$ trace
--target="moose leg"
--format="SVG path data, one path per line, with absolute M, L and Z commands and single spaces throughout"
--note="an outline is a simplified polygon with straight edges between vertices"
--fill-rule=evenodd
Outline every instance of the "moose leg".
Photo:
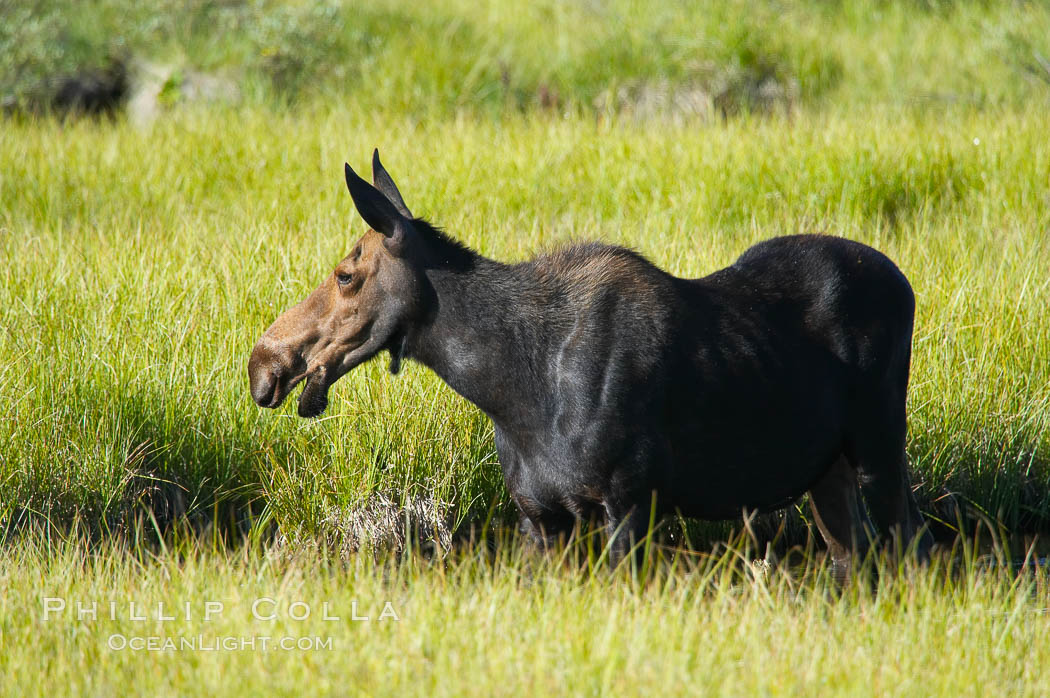
M 633 554 L 637 569 L 641 569 L 644 562 L 645 550 L 644 542 L 648 534 L 652 510 L 651 492 L 645 497 L 639 497 L 635 499 L 608 497 L 603 500 L 606 522 L 606 528 L 610 541 L 610 561 L 615 567 L 629 554 Z
M 914 542 L 918 558 L 922 561 L 927 560 L 933 537 L 924 528 L 923 520 L 909 483 L 905 450 L 906 422 L 903 398 L 898 405 L 883 406 L 881 410 L 876 410 L 863 421 L 863 429 L 853 436 L 850 458 L 856 468 L 864 496 L 871 514 L 882 534 L 893 539 L 901 551 Z
M 554 526 L 550 520 L 534 520 L 527 516 L 521 516 L 519 524 L 519 528 L 536 546 L 545 551 L 555 548 L 561 539 L 565 538 L 572 529 L 559 526 Z
M 863 559 L 867 551 L 870 525 L 860 499 L 855 471 L 844 457 L 840 457 L 827 472 L 810 490 L 810 503 L 817 526 L 828 547 L 832 560 L 832 574 L 839 584 L 846 582 L 854 558 Z
M 881 531 L 893 539 L 902 550 L 914 542 L 916 546 L 916 554 L 920 561 L 927 560 L 933 541 L 929 531 L 925 530 L 922 517 L 909 484 L 904 456 L 900 454 L 897 458 L 897 467 L 872 475 L 866 472 L 862 476 L 862 488 L 871 513 Z
M 666 511 L 656 499 L 656 492 L 669 492 L 667 473 L 671 472 L 671 448 L 659 425 L 644 426 L 644 421 L 640 416 L 637 430 L 628 441 L 627 450 L 619 457 L 620 466 L 612 475 L 600 499 L 605 516 L 606 529 L 610 540 L 610 561 L 615 565 L 620 563 L 628 554 L 632 553 L 636 571 L 643 569 L 647 551 L 646 538 L 651 533 L 650 526 L 658 524 Z
M 572 531 L 575 524 L 575 518 L 567 511 L 561 511 L 545 508 L 536 501 L 528 497 L 522 496 L 514 497 L 521 514 L 519 524 L 520 531 L 526 535 L 541 549 L 546 551 L 556 546 L 560 538 L 567 537 Z

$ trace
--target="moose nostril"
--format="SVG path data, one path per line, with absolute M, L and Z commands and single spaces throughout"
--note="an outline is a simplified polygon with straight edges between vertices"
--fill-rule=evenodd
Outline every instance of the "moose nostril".
M 257 404 L 264 407 L 270 405 L 278 382 L 278 375 L 270 371 L 255 372 L 251 376 L 251 393 L 253 398 Z

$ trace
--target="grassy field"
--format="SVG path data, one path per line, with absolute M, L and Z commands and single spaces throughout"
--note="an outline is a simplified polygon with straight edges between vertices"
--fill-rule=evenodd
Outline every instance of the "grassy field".
M 734 553 L 664 564 L 642 585 L 623 575 L 590 574 L 562 561 L 533 560 L 507 545 L 494 559 L 471 554 L 430 562 L 416 555 L 377 564 L 360 555 L 344 566 L 310 554 L 289 560 L 249 545 L 235 549 L 187 538 L 155 556 L 136 549 L 34 540 L 0 550 L 0 667 L 9 678 L 4 688 L 20 695 L 170 695 L 281 694 L 488 696 L 499 695 L 1043 695 L 1047 681 L 1050 581 L 1045 568 L 1018 576 L 963 555 L 952 569 L 938 561 L 930 569 L 894 571 L 873 588 L 859 583 L 837 598 L 819 567 L 757 574 Z M 180 649 L 153 649 L 170 640 Z M 79 612 L 94 607 L 95 617 Z
M 676 275 L 699 276 L 729 263 L 752 243 L 779 234 L 819 231 L 864 241 L 886 252 L 909 275 L 918 299 L 907 449 L 922 509 L 944 537 L 963 515 L 1020 545 L 1050 530 L 1050 66 L 1050 7 L 1042 3 L 720 3 L 698 10 L 673 4 L 540 2 L 521 10 L 503 1 L 422 5 L 386 0 L 362 9 L 349 4 L 205 2 L 140 5 L 121 2 L 0 2 L 0 259 L 0 672 L 35 694 L 157 686 L 162 693 L 276 689 L 283 693 L 592 694 L 648 692 L 734 694 L 1038 694 L 1046 683 L 1048 582 L 1045 568 L 1020 574 L 974 551 L 942 555 L 926 571 L 882 569 L 876 592 L 861 583 L 836 598 L 815 555 L 800 553 L 767 573 L 753 570 L 737 524 L 671 526 L 687 535 L 694 552 L 665 559 L 645 581 L 529 556 L 513 539 L 494 546 L 459 544 L 452 556 L 356 554 L 363 530 L 415 528 L 426 545 L 472 527 L 494 537 L 512 516 L 486 419 L 421 366 L 411 364 L 395 379 L 375 360 L 335 384 L 323 419 L 300 421 L 291 402 L 275 413 L 253 406 L 245 366 L 254 341 L 275 317 L 314 287 L 364 230 L 341 180 L 344 159 L 363 172 L 376 145 L 412 208 L 487 256 L 513 262 L 571 241 L 594 239 L 631 246 Z M 58 76 L 116 60 L 163 74 L 151 118 L 59 119 L 39 115 Z M 334 649 L 156 653 L 108 648 L 110 636 L 330 636 Z M 260 597 L 312 605 L 311 620 L 254 621 L 248 609 Z M 133 621 L 127 602 L 192 604 L 189 620 Z M 785 524 L 788 542 L 806 545 L 807 509 L 803 505 L 762 521 L 765 531 Z M 71 608 L 77 599 L 119 604 L 118 619 L 77 620 Z M 206 100 L 193 96 L 202 76 L 235 88 Z M 69 599 L 69 608 L 44 621 L 45 598 Z M 208 599 L 227 604 L 215 622 L 202 619 Z M 344 622 L 355 599 L 372 621 Z M 318 621 L 325 600 L 343 622 Z M 735 552 L 700 553 L 732 537 Z M 388 599 L 401 620 L 376 620 Z
M 320 421 L 302 422 L 289 407 L 275 414 L 255 409 L 248 394 L 245 366 L 253 342 L 274 317 L 313 288 L 363 231 L 339 176 L 344 157 L 362 168 L 373 144 L 380 144 L 410 203 L 484 254 L 513 261 L 570 240 L 596 238 L 633 246 L 676 274 L 697 276 L 729 263 L 751 243 L 775 234 L 828 231 L 874 244 L 895 259 L 912 281 L 918 298 L 909 451 L 925 504 L 951 493 L 1013 528 L 1041 526 L 1050 519 L 1050 342 L 1047 222 L 1050 163 L 1046 118 L 1040 110 L 903 118 L 896 112 L 731 122 L 714 128 L 606 126 L 582 118 L 426 121 L 335 108 L 307 113 L 189 110 L 141 131 L 126 124 L 12 124 L 1 136 L 4 271 L 0 272 L 3 365 L 0 427 L 2 516 L 119 523 L 143 501 L 163 518 L 176 510 L 208 514 L 219 503 L 265 506 L 283 528 L 314 530 L 371 494 L 437 499 L 456 521 L 508 510 L 487 420 L 418 365 L 393 379 L 379 360 L 337 383 L 331 410 Z

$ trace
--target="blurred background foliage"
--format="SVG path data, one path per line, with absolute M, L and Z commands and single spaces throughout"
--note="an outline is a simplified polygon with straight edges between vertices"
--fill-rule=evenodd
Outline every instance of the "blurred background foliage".
M 650 2 L 639 0 L 544 0 L 522 4 L 496 0 L 419 3 L 402 0 L 299 2 L 292 0 L 165 0 L 143 3 L 121 0 L 0 0 L 0 98 L 8 111 L 66 109 L 58 93 L 72 80 L 128 79 L 119 101 L 129 101 L 138 89 L 152 90 L 162 105 L 198 98 L 295 104 L 314 99 L 361 101 L 378 110 L 433 115 L 465 110 L 495 115 L 534 110 L 640 117 L 706 118 L 734 113 L 890 103 L 1001 105 L 1050 98 L 1050 3 L 1000 1 L 964 2 L 856 0 L 794 2 L 725 0 L 709 3 Z

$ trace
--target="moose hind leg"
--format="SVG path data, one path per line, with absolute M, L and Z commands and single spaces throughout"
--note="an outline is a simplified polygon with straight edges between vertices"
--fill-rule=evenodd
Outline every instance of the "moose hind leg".
M 810 490 L 810 505 L 818 528 L 827 545 L 832 561 L 832 574 L 839 583 L 846 582 L 854 559 L 863 559 L 868 550 L 870 525 L 859 495 L 856 472 L 844 457 L 840 457 L 827 472 Z
M 852 437 L 850 459 L 856 468 L 861 488 L 869 510 L 882 535 L 889 537 L 901 552 L 913 543 L 919 560 L 927 559 L 933 538 L 926 529 L 909 482 L 905 449 L 906 421 L 903 398 L 897 404 L 875 411 L 865 416 L 862 426 Z

